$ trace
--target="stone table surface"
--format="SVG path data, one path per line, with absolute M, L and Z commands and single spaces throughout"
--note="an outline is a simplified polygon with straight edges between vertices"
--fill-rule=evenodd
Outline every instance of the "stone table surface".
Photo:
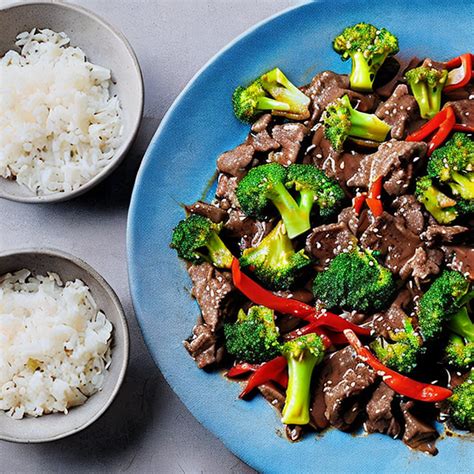
M 117 292 L 124 306 L 130 326 L 131 354 L 129 370 L 123 387 L 112 407 L 99 421 L 85 431 L 62 441 L 41 445 L 17 445 L 0 441 L 0 472 L 97 472 L 224 473 L 249 473 L 253 471 L 227 450 L 223 444 L 199 424 L 171 390 L 148 354 L 136 321 L 128 288 L 125 233 L 128 207 L 134 180 L 141 159 L 154 132 L 167 109 L 192 76 L 211 57 L 235 37 L 257 22 L 287 7 L 298 4 L 300 0 L 77 0 L 73 2 L 92 10 L 120 29 L 128 38 L 136 52 L 143 71 L 146 93 L 144 119 L 138 138 L 124 163 L 110 178 L 86 195 L 66 203 L 46 205 L 29 205 L 0 200 L 0 250 L 41 246 L 57 248 L 71 253 L 85 260 L 100 272 Z M 14 2 L 0 0 L 0 8 Z

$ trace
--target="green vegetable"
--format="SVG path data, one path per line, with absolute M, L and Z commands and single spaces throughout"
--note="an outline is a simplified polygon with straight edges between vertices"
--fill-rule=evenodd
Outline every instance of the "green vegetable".
M 419 106 L 421 118 L 430 119 L 436 115 L 440 110 L 441 106 L 441 102 L 442 90 L 449 74 L 447 70 L 440 70 L 433 68 L 421 66 L 410 70 L 406 73 L 405 77 Z
M 438 337 L 441 333 L 444 326 L 460 308 L 463 302 L 463 297 L 469 292 L 469 282 L 461 273 L 451 270 L 444 270 L 431 285 L 424 295 L 420 298 L 418 308 L 418 318 L 423 338 L 427 340 Z
M 359 23 L 352 26 L 347 27 L 333 40 L 333 47 L 335 51 L 341 55 L 342 60 L 346 61 L 350 58 L 352 61 L 352 70 L 350 76 L 350 84 L 352 89 L 360 91 L 371 91 L 376 74 L 388 56 L 396 54 L 399 50 L 397 38 L 385 28 L 379 29 L 370 24 L 364 23 Z
M 232 98 L 233 106 L 236 117 L 243 122 L 253 122 L 259 114 L 269 111 L 273 114 L 289 118 L 295 120 L 303 120 L 309 117 L 309 107 L 310 99 L 294 85 L 290 82 L 280 69 L 276 68 L 264 74 L 245 88 L 240 86 L 235 89 Z
M 219 236 L 221 225 L 213 223 L 210 219 L 199 215 L 191 215 L 191 216 L 179 222 L 173 231 L 171 247 L 177 251 L 179 257 L 194 263 L 201 263 L 206 260 L 219 268 L 230 268 L 233 257 Z
M 268 287 L 275 290 L 287 289 L 291 288 L 301 273 L 301 270 L 309 265 L 312 261 L 305 255 L 304 250 L 295 252 L 291 241 L 287 234 L 283 222 L 280 222 L 261 242 L 257 247 L 245 249 L 240 259 L 240 263 L 242 268 L 250 267 L 255 275 Z
M 310 391 L 312 376 L 315 366 L 322 361 L 324 354 L 324 346 L 320 337 L 314 333 L 299 337 L 284 344 L 282 348 L 282 352 L 288 362 L 289 380 L 286 395 L 286 399 L 282 414 L 282 423 L 287 424 L 304 425 L 309 423 L 309 413 L 311 393 Z
M 389 342 L 381 338 L 378 339 L 371 344 L 371 347 L 383 364 L 401 373 L 409 373 L 416 367 L 418 358 L 424 351 L 422 344 L 422 338 L 415 332 L 410 319 L 406 319 L 404 323 L 405 329 L 401 331 L 391 333 L 390 336 L 393 342 Z
M 351 310 L 363 311 L 383 309 L 388 303 L 396 288 L 392 273 L 378 262 L 369 251 L 364 251 L 355 246 L 350 252 L 338 254 L 330 263 L 329 267 L 317 275 L 314 281 L 313 290 L 315 297 L 323 303 L 327 308 L 340 307 Z
M 434 184 L 432 179 L 428 176 L 423 176 L 417 180 L 415 192 L 415 195 L 419 202 L 423 204 L 427 210 L 436 220 L 439 224 L 448 224 L 454 221 L 460 215 L 456 208 L 457 202 L 439 190 Z
M 380 142 L 384 141 L 391 128 L 388 124 L 381 120 L 375 115 L 357 111 L 351 105 L 349 97 L 345 95 L 328 106 L 324 115 L 325 136 L 331 143 L 334 149 L 341 150 L 347 137 L 355 137 Z
M 465 305 L 449 320 L 448 327 L 452 333 L 447 346 L 445 350 L 448 363 L 460 368 L 465 368 L 470 366 L 474 361 L 474 325 L 470 318 L 467 307 Z
M 277 208 L 284 222 L 289 238 L 291 239 L 305 232 L 311 228 L 310 216 L 315 202 L 321 206 L 321 213 L 326 215 L 337 211 L 343 198 L 343 193 L 336 181 L 329 178 L 320 170 L 311 165 L 294 164 L 289 166 L 288 169 L 277 163 L 271 163 L 252 168 L 244 178 L 239 182 L 236 192 L 240 205 L 246 215 L 264 219 L 268 216 L 268 212 L 271 204 Z M 289 192 L 287 186 L 298 191 L 299 197 L 298 202 Z
M 280 351 L 280 344 L 278 340 L 279 334 L 278 329 L 275 324 L 273 310 L 267 308 L 262 306 L 254 306 L 249 309 L 247 314 L 242 310 L 239 311 L 236 322 L 232 324 L 228 323 L 224 325 L 224 333 L 226 341 L 226 348 L 228 352 L 239 360 L 251 363 L 259 363 L 267 361 L 279 355 Z
M 429 159 L 427 170 L 429 176 L 449 186 L 454 194 L 466 200 L 474 200 L 474 141 L 469 138 L 467 134 L 458 132 L 453 135 L 451 139 L 447 141 L 445 145 L 435 150 Z
M 460 385 L 455 388 L 453 394 L 449 399 L 451 410 L 451 417 L 455 424 L 460 428 L 465 429 L 470 431 L 474 431 L 474 370 L 471 371 L 467 379 Z

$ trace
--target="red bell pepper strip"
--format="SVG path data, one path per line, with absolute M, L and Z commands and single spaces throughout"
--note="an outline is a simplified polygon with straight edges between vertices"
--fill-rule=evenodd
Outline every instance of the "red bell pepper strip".
M 281 297 L 276 295 L 262 287 L 241 271 L 239 261 L 234 257 L 231 268 L 233 281 L 236 288 L 240 291 L 255 304 L 261 305 L 274 310 L 280 313 L 294 316 L 306 320 L 311 320 L 315 312 L 314 308 L 302 302 L 292 299 Z
M 288 383 L 288 376 L 286 371 L 287 363 L 286 359 L 282 356 L 279 356 L 274 359 L 259 366 L 250 377 L 244 390 L 240 393 L 239 398 L 243 398 L 254 389 L 261 385 L 274 380 L 284 388 L 286 388 Z
M 337 332 L 342 332 L 348 329 L 359 335 L 366 336 L 370 336 L 371 330 L 368 328 L 361 327 L 337 315 L 330 312 L 325 311 L 321 311 L 315 315 L 314 323 Z
M 468 84 L 472 78 L 473 73 L 472 70 L 472 55 L 468 53 L 462 55 L 447 62 L 446 65 L 447 69 L 452 69 L 458 67 L 462 68 L 461 75 L 462 73 L 461 79 L 457 80 L 457 71 L 451 71 L 448 75 L 448 79 L 447 83 L 443 89 L 443 92 L 450 92 L 457 89 L 461 88 Z M 450 83 L 450 80 L 455 76 L 456 83 Z
M 356 214 L 359 215 L 365 202 L 367 198 L 367 194 L 365 193 L 361 193 L 354 198 L 353 202 L 353 206 Z
M 427 155 L 430 156 L 434 150 L 438 148 L 446 139 L 451 132 L 455 123 L 456 118 L 453 110 L 451 106 L 449 106 L 445 109 L 446 111 L 446 118 L 441 124 L 438 130 L 433 136 L 428 145 Z
M 419 382 L 400 374 L 385 366 L 365 347 L 362 344 L 353 331 L 345 329 L 344 334 L 350 344 L 361 358 L 365 362 L 374 370 L 383 377 L 383 382 L 393 390 L 401 395 L 406 396 L 412 399 L 427 402 L 438 402 L 447 399 L 452 395 L 452 391 L 444 387 Z
M 370 330 L 356 325 L 335 314 L 325 311 L 317 312 L 315 308 L 297 300 L 281 297 L 276 295 L 262 287 L 241 271 L 239 261 L 234 257 L 231 268 L 233 280 L 235 287 L 254 303 L 267 307 L 283 314 L 288 314 L 307 321 L 311 323 L 318 322 L 318 325 L 327 327 L 333 330 L 341 332 L 345 329 L 351 329 L 358 334 L 366 336 L 370 334 Z
M 422 141 L 438 129 L 443 122 L 445 121 L 448 107 L 442 110 L 431 119 L 422 126 L 421 128 L 407 136 L 406 141 Z
M 459 124 L 455 123 L 453 127 L 453 131 L 456 131 L 468 133 L 474 133 L 474 127 L 467 124 Z
M 283 338 L 285 340 L 291 340 L 306 334 L 316 333 L 320 336 L 324 344 L 327 350 L 332 345 L 336 345 L 347 344 L 347 341 L 344 335 L 341 333 L 334 332 L 326 329 L 321 329 L 320 325 L 316 321 L 305 326 L 297 329 L 291 332 L 284 335 Z
M 430 156 L 434 150 L 441 145 L 451 132 L 455 124 L 455 115 L 451 105 L 442 110 L 418 130 L 407 137 L 405 141 L 422 141 L 430 135 L 434 134 L 428 144 L 428 148 L 427 155 Z
M 244 375 L 250 372 L 254 372 L 258 367 L 259 366 L 255 364 L 251 364 L 244 362 L 245 363 L 240 363 L 235 365 L 230 369 L 228 371 L 226 375 L 229 378 L 240 377 L 238 376 Z
M 382 186 L 382 176 L 380 176 L 372 183 L 369 189 L 369 193 L 366 202 L 373 215 L 377 217 L 381 216 L 383 212 L 383 205 L 381 200 Z

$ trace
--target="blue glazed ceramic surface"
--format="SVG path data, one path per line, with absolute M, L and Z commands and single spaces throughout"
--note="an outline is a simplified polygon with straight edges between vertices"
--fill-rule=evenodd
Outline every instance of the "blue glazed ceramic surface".
M 179 203 L 191 203 L 200 198 L 207 182 L 214 174 L 216 156 L 243 141 L 249 129 L 234 118 L 230 103 L 231 93 L 237 85 L 244 84 L 262 72 L 279 65 L 295 84 L 305 84 L 316 72 L 328 69 L 348 73 L 351 64 L 342 63 L 331 47 L 331 40 L 344 26 L 361 21 L 367 21 L 387 28 L 397 34 L 403 54 L 446 59 L 463 53 L 473 45 L 473 1 L 442 2 L 380 1 L 374 2 L 309 3 L 285 12 L 259 25 L 239 38 L 206 65 L 182 93 L 168 112 L 148 149 L 137 179 L 130 209 L 128 231 L 129 276 L 135 309 L 150 351 L 171 386 L 193 414 L 237 455 L 260 472 L 442 472 L 468 472 L 474 464 L 473 443 L 465 439 L 447 438 L 437 443 L 441 453 L 435 457 L 411 451 L 400 442 L 381 435 L 353 436 L 333 430 L 321 436 L 309 435 L 302 442 L 291 444 L 279 435 L 281 425 L 275 412 L 260 396 L 249 402 L 238 401 L 239 384 L 227 382 L 221 375 L 199 371 L 182 346 L 182 341 L 189 336 L 198 315 L 198 305 L 189 297 L 190 283 L 183 264 L 168 246 L 171 230 L 184 215 Z

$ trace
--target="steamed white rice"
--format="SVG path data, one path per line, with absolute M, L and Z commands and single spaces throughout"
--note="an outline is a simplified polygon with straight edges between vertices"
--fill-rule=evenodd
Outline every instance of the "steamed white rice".
M 118 98 L 110 96 L 111 70 L 87 62 L 85 54 L 80 48 L 69 46 L 70 39 L 64 34 L 44 29 L 19 34 L 16 43 L 20 50 L 7 52 L 0 62 L 0 176 L 15 179 L 39 195 L 75 190 L 96 176 L 110 161 L 121 141 L 122 129 L 122 115 Z
M 0 277 L 0 409 L 17 420 L 26 415 L 35 417 L 54 412 L 68 412 L 69 408 L 83 404 L 89 397 L 102 388 L 107 368 L 111 361 L 110 348 L 112 325 L 98 308 L 87 286 L 79 280 L 62 283 L 58 275 L 51 273 L 46 276 L 32 276 L 29 270 L 23 270 Z

